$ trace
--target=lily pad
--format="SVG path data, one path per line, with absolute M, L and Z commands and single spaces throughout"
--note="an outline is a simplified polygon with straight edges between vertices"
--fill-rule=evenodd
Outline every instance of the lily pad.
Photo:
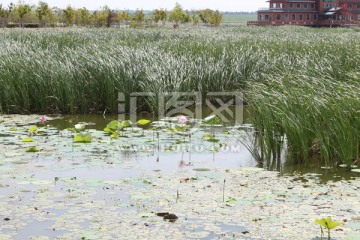
M 151 121 L 146 119 L 141 119 L 137 121 L 137 124 L 140 125 L 140 126 L 149 124 Z
M 35 133 L 37 131 L 38 127 L 37 126 L 33 126 L 29 128 L 29 133 Z
M 193 171 L 203 172 L 206 171 L 210 171 L 210 169 L 206 168 L 194 168 Z
M 24 138 L 23 137 L 22 142 L 33 142 L 35 141 L 31 138 Z
M 84 143 L 90 143 L 92 140 L 91 133 L 79 133 L 81 134 L 74 135 L 74 140 L 75 142 Z
M 340 225 L 344 223 L 342 222 L 338 222 L 334 221 L 330 218 L 325 218 L 321 219 L 316 219 L 315 222 L 316 223 L 327 229 L 331 229 L 330 230 L 335 228 Z
M 27 148 L 26 152 L 31 152 L 32 153 L 39 152 L 39 151 L 36 147 L 32 147 L 28 149 Z

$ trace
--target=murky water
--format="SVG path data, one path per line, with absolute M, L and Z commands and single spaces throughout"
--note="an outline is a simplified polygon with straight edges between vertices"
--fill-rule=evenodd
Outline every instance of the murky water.
M 261 167 L 240 140 L 241 136 L 236 133 L 224 133 L 228 128 L 220 127 L 202 130 L 194 133 L 192 138 L 166 133 L 157 135 L 149 129 L 144 136 L 136 136 L 129 132 L 115 141 L 101 131 L 109 122 L 117 119 L 118 115 L 70 115 L 48 122 L 48 126 L 39 129 L 45 133 L 31 135 L 35 143 L 20 141 L 29 135 L 27 128 L 11 129 L 1 126 L 0 137 L 2 148 L 0 152 L 0 198 L 4 203 L 15 207 L 11 209 L 3 208 L 0 204 L 0 211 L 5 221 L 0 234 L 9 234 L 14 239 L 25 239 L 30 235 L 55 237 L 66 235 L 67 230 L 85 229 L 98 223 L 92 215 L 100 209 L 114 208 L 118 211 L 137 215 L 141 207 L 121 186 L 124 182 L 136 186 L 139 190 L 151 183 L 147 179 L 147 175 L 152 174 L 186 170 L 199 171 L 198 176 L 203 178 L 216 179 L 217 171 L 224 172 L 249 167 Z M 306 165 L 295 166 L 289 162 L 280 161 L 267 165 L 269 170 L 278 171 L 283 175 L 311 174 L 323 181 L 347 179 L 359 177 L 359 173 L 351 172 L 343 168 L 323 169 L 318 161 L 310 162 Z M 201 239 L 226 238 L 232 238 L 232 232 L 244 233 L 243 239 L 254 239 L 246 236 L 247 228 L 233 224 L 219 224 L 218 227 L 225 236 L 210 233 Z M 73 139 L 74 133 L 65 130 L 79 123 L 87 123 L 86 130 L 93 134 L 92 144 L 74 143 Z M 202 136 L 210 131 L 227 147 L 220 148 L 218 142 L 208 142 Z M 181 223 L 185 229 L 192 229 L 200 220 L 188 219 Z M 37 153 L 24 153 L 29 146 L 35 146 L 41 150 Z M 80 236 L 88 236 L 87 239 L 97 239 L 93 232 L 85 232 Z M 67 225 L 68 218 L 79 218 L 78 222 Z M 303 181 L 306 186 L 306 179 L 299 177 L 295 181 Z M 201 227 L 193 231 L 205 232 Z M 243 119 L 248 122 L 248 116 Z M 212 151 L 215 146 L 218 151 Z M 144 220 L 143 224 L 150 224 Z M 190 147 L 191 151 L 183 145 Z M 142 195 L 137 196 L 140 200 Z
M 206 152 L 201 152 L 193 153 L 191 157 L 193 161 L 191 167 L 207 167 L 211 166 L 223 169 L 234 169 L 244 167 L 263 167 L 263 165 L 256 162 L 251 155 L 251 153 L 238 141 L 235 142 L 239 147 L 236 152 L 221 152 L 214 154 Z M 340 167 L 328 169 L 320 168 L 324 165 L 318 161 L 311 161 L 305 164 L 295 164 L 291 161 L 274 162 L 265 168 L 272 171 L 278 171 L 282 174 L 288 175 L 297 174 L 305 174 L 309 173 L 313 174 L 317 174 L 322 181 L 349 179 L 359 177 L 360 173 L 355 173 L 345 168 Z M 133 156 L 127 156 L 128 159 L 133 159 L 141 169 L 153 170 L 156 169 L 167 171 L 174 170 L 179 167 L 180 160 L 187 160 L 189 156 L 179 151 L 173 151 L 161 156 L 160 161 L 157 161 L 157 156 L 153 155 L 149 155 L 145 157 Z M 104 128 L 110 121 L 118 119 L 118 115 L 110 115 L 90 114 L 88 115 L 64 115 L 59 119 L 51 121 L 51 125 L 59 129 L 64 129 L 72 127 L 76 124 L 81 122 L 91 124 L 87 127 L 98 130 L 103 130 Z M 248 111 L 244 111 L 244 116 L 243 120 L 246 124 L 251 122 Z M 138 116 L 138 119 L 144 118 L 148 119 L 157 120 L 148 115 L 144 114 Z

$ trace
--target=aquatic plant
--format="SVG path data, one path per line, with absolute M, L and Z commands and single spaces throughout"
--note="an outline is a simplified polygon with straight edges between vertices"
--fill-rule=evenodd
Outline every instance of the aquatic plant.
M 91 143 L 92 141 L 91 133 L 80 133 L 75 135 L 74 136 L 74 141 L 80 143 Z
M 177 117 L 178 119 L 178 124 L 183 125 L 185 125 L 187 121 L 188 121 L 186 116 L 181 115 Z
M 47 120 L 47 116 L 43 115 L 41 118 L 41 123 L 44 124 L 45 124 Z
M 151 123 L 151 121 L 146 119 L 141 119 L 137 121 L 137 125 L 142 128 L 142 136 L 144 136 L 144 127 L 147 125 Z
M 330 229 L 331 230 L 335 228 L 344 223 L 342 222 L 337 222 L 333 221 L 330 217 L 328 218 L 316 219 L 315 222 L 316 223 L 320 225 L 321 231 L 321 239 L 322 239 L 324 234 L 323 229 L 324 228 L 328 230 L 328 239 L 331 239 L 330 233 Z
M 3 32 L 0 37 L 0 86 L 0 108 L 2 113 L 59 112 L 63 113 L 88 112 L 99 112 L 116 113 L 118 109 L 118 92 L 124 93 L 125 99 L 125 111 L 129 112 L 131 92 L 145 92 L 149 94 L 138 99 L 138 111 L 144 110 L 156 114 L 159 106 L 159 93 L 184 92 L 199 92 L 204 96 L 209 92 L 245 91 L 245 102 L 251 105 L 252 119 L 255 129 L 255 145 L 259 161 L 277 161 L 283 151 L 288 152 L 287 157 L 296 162 L 305 162 L 314 157 L 318 157 L 326 166 L 344 163 L 350 166 L 359 158 L 360 143 L 359 96 L 359 75 L 360 69 L 358 61 L 360 57 L 358 32 L 348 29 L 313 29 L 288 26 L 280 28 L 250 28 L 188 29 L 184 31 L 173 31 L 169 29 L 97 29 L 83 29 L 26 31 L 16 30 Z M 211 101 L 215 99 L 203 99 Z

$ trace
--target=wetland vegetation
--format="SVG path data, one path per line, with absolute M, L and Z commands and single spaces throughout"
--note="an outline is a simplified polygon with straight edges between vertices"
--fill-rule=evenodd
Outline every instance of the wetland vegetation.
M 353 29 L 312 29 L 297 27 L 261 28 L 244 27 L 208 28 L 191 28 L 175 29 L 74 29 L 0 30 L 0 102 L 0 140 L 2 148 L 0 167 L 0 212 L 4 222 L 0 227 L 0 239 L 22 239 L 29 236 L 40 239 L 109 239 L 120 236 L 131 236 L 135 239 L 144 237 L 201 239 L 228 238 L 263 239 L 296 239 L 293 235 L 316 239 L 320 236 L 314 222 L 317 218 L 320 225 L 329 217 L 336 222 L 342 221 L 338 231 L 333 230 L 330 236 L 341 239 L 359 239 L 359 179 L 360 123 L 360 32 Z M 187 117 L 156 119 L 159 93 L 185 92 L 205 94 L 212 92 L 234 92 L 241 92 L 250 115 L 247 124 L 228 125 L 211 117 L 199 119 Z M 140 103 L 137 110 L 145 115 L 139 122 L 117 121 L 118 101 L 118 92 L 125 94 L 125 99 L 135 92 L 156 93 Z M 101 122 L 75 118 L 78 113 L 101 113 Z M 10 118 L 10 113 L 33 114 L 54 114 L 55 119 L 32 115 L 16 115 Z M 299 165 L 312 168 L 311 173 L 300 174 Z M 66 119 L 56 119 L 58 114 L 73 114 Z M 227 147 L 236 146 L 237 152 L 226 151 Z M 171 216 L 171 223 L 158 216 Z M 197 131 L 191 131 L 193 125 L 200 122 Z M 129 112 L 130 102 L 126 99 L 125 110 Z M 193 149 L 195 145 L 202 147 L 200 153 Z M 281 172 L 264 171 L 256 166 Z
M 191 28 L 178 30 L 168 29 L 73 29 L 24 31 L 20 30 L 2 31 L 0 38 L 1 45 L 0 76 L 0 110 L 4 113 L 72 113 L 99 112 L 116 113 L 118 92 L 124 93 L 127 99 L 132 92 L 200 92 L 204 94 L 211 92 L 223 92 L 236 90 L 245 93 L 245 100 L 251 107 L 256 138 L 254 154 L 261 148 L 261 154 L 257 158 L 261 161 L 277 158 L 281 149 L 286 146 L 290 157 L 297 161 L 306 161 L 316 155 L 328 165 L 336 163 L 350 165 L 359 159 L 360 120 L 359 115 L 359 76 L 360 68 L 358 59 L 360 53 L 359 32 L 352 29 L 313 29 L 293 27 L 263 28 L 240 27 L 211 29 L 207 28 Z M 139 111 L 157 112 L 158 94 L 140 104 Z

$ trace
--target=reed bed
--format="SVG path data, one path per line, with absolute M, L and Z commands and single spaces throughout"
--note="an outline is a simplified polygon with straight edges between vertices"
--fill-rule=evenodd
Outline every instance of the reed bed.
M 169 29 L 80 29 L 58 30 L 2 30 L 0 36 L 0 110 L 5 113 L 47 113 L 52 112 L 67 113 L 90 112 L 117 112 L 117 92 L 122 92 L 128 95 L 133 92 L 190 92 L 194 91 L 211 92 L 240 90 L 245 92 L 246 100 L 252 107 L 253 124 L 256 130 L 256 144 L 261 150 L 260 160 L 277 158 L 282 147 L 286 146 L 290 156 L 299 161 L 307 160 L 318 153 L 325 162 L 345 162 L 349 164 L 359 158 L 360 122 L 359 118 L 360 104 L 360 32 L 350 29 L 315 29 L 296 27 L 261 28 L 253 27 L 211 29 L 207 28 L 193 28 L 177 30 Z M 155 97 L 143 103 L 141 110 L 155 111 L 157 107 L 157 98 Z

